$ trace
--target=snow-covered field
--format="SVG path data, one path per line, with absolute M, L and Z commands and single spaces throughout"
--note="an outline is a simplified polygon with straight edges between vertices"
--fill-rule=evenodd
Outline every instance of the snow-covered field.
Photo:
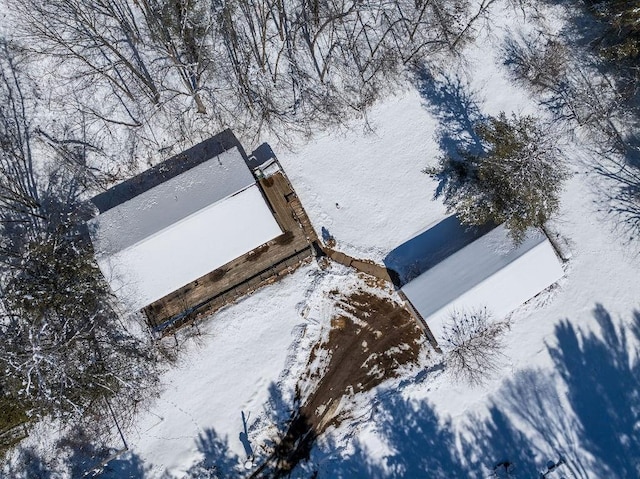
M 399 94 L 376 106 L 368 117 L 368 124 L 357 122 L 351 131 L 322 136 L 304 147 L 291 151 L 275 151 L 318 232 L 324 227 L 336 240 L 336 248 L 354 256 L 368 258 L 381 263 L 390 251 L 425 226 L 445 218 L 444 206 L 432 200 L 435 184 L 422 171 L 427 165 L 432 164 L 440 153 L 435 136 L 438 122 L 423 106 L 424 100 L 417 90 L 413 89 Z
M 160 477 L 167 473 L 180 478 L 197 461 L 214 462 L 223 459 L 214 454 L 226 453 L 241 465 L 250 458 L 270 435 L 266 416 L 278 412 L 274 401 L 279 398 L 288 403 L 297 379 L 303 374 L 310 348 L 327 332 L 334 305 L 328 295 L 329 291 L 338 289 L 345 292 L 357 285 L 357 279 L 351 270 L 337 265 L 324 272 L 313 263 L 302 267 L 281 281 L 245 298 L 216 314 L 214 318 L 199 326 L 197 335 L 186 340 L 180 348 L 178 364 L 163 377 L 164 391 L 147 413 L 143 414 L 127 437 L 132 454 L 106 468 L 106 477 L 119 477 L 123 470 L 131 472 L 129 463 L 142 464 L 147 477 Z M 211 450 L 218 443 L 224 445 L 218 450 Z
M 608 214 L 604 198 L 611 185 L 595 171 L 591 158 L 578 139 L 565 139 L 563 146 L 572 173 L 562 196 L 562 210 L 552 226 L 569 242 L 573 254 L 559 283 L 514 312 L 501 367 L 485 384 L 471 388 L 429 364 L 419 365 L 425 370 L 384 384 L 373 392 L 354 399 L 357 419 L 346 421 L 317 442 L 309 464 L 296 472 L 301 476 L 318 469 L 321 477 L 488 477 L 493 465 L 505 460 L 515 464 L 514 477 L 535 477 L 549 462 L 564 458 L 563 474 L 581 478 L 640 477 L 640 429 L 639 412 L 640 366 L 634 360 L 638 343 L 631 333 L 633 324 L 640 329 L 640 251 L 637 240 L 622 235 L 617 217 Z M 478 33 L 478 41 L 467 49 L 464 60 L 435 76 L 430 86 L 409 87 L 377 105 L 365 120 L 354 122 L 352 129 L 320 136 L 289 151 L 271 144 L 319 234 L 324 227 L 337 241 L 336 249 L 381 263 L 394 248 L 446 215 L 442 202 L 433 199 L 436 183 L 420 171 L 442 155 L 442 138 L 457 131 L 463 119 L 455 117 L 456 92 L 475 100 L 479 114 L 495 114 L 500 111 L 548 115 L 525 90 L 513 85 L 499 59 L 499 49 L 506 31 L 516 31 L 524 18 L 513 10 L 495 6 L 494 27 Z M 351 288 L 356 281 L 354 271 L 336 266 L 323 272 L 314 263 L 222 310 L 201 326 L 202 335 L 185 341 L 177 364 L 163 376 L 164 392 L 127 434 L 132 457 L 141 462 L 142 477 L 182 477 L 198 460 L 243 464 L 269 434 L 267 418 L 273 406 L 274 386 L 287 397 L 305 365 L 308 351 L 329 326 L 331 304 L 326 292 Z M 118 465 L 115 472 L 105 471 L 106 476 L 125 477 Z
M 500 371 L 483 385 L 473 388 L 452 380 L 446 372 L 436 371 L 396 380 L 357 400 L 359 419 L 346 423 L 321 440 L 312 455 L 323 477 L 486 477 L 494 463 L 506 460 L 516 463 L 516 477 L 531 477 L 562 456 L 569 464 L 560 469 L 568 477 L 633 477 L 639 465 L 625 462 L 625 457 L 637 457 L 640 424 L 635 423 L 628 392 L 640 383 L 630 356 L 635 344 L 628 331 L 640 306 L 639 259 L 637 245 L 618 234 L 617 220 L 601 208 L 605 180 L 589 167 L 590 159 L 576 140 L 567 150 L 572 172 L 562 197 L 562 210 L 553 227 L 570 243 L 573 255 L 561 282 L 515 312 Z M 351 130 L 319 137 L 289 152 L 272 145 L 318 232 L 324 227 L 337 241 L 337 250 L 381 262 L 390 251 L 424 228 L 445 218 L 444 207 L 433 199 L 436 184 L 420 171 L 435 162 L 441 152 L 439 138 L 456 128 L 450 102 L 456 89 L 476 99 L 481 114 L 494 114 L 501 110 L 547 115 L 525 91 L 511 84 L 497 52 L 507 27 L 513 31 L 522 18 L 505 9 L 502 24 L 480 33 L 478 42 L 467 50 L 466 61 L 435 77 L 435 89 L 407 89 L 377 105 L 364 122 L 355 122 Z M 277 284 L 265 288 L 221 312 L 203 326 L 203 336 L 188 342 L 179 365 L 163 377 L 167 388 L 149 413 L 140 419 L 129 439 L 132 451 L 144 461 L 148 477 L 159 477 L 166 471 L 178 477 L 207 452 L 197 438 L 217 437 L 227 444 L 230 453 L 244 463 L 249 448 L 259 448 L 272 384 L 290 388 L 304 364 L 305 353 L 328 325 L 330 302 L 322 295 L 332 288 L 342 289 L 353 282 L 353 272 L 342 268 L 324 272 L 309 264 Z M 616 333 L 618 325 L 627 329 L 627 343 Z M 243 414 L 246 419 L 248 440 L 244 435 Z
M 167 469 L 174 473 L 184 471 L 198 456 L 198 438 L 210 429 L 227 443 L 230 451 L 242 457 L 245 453 L 238 434 L 243 431 L 243 413 L 250 424 L 261 413 L 268 398 L 270 384 L 276 383 L 290 353 L 290 346 L 304 334 L 305 325 L 298 311 L 303 294 L 291 294 L 301 287 L 302 293 L 314 283 L 314 267 L 308 266 L 262 292 L 249 297 L 220 313 L 212 320 L 201 327 L 202 335 L 189 341 L 181 353 L 179 365 L 165 376 L 167 388 L 153 410 L 138 423 L 136 433 L 130 440 L 134 449 L 158 477 Z

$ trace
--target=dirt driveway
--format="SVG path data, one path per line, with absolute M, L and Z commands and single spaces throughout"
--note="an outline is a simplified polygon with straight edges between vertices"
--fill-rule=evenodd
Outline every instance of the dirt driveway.
M 301 398 L 301 405 L 291 419 L 286 430 L 278 442 L 273 453 L 251 477 L 284 477 L 302 460 L 308 458 L 315 439 L 330 426 L 336 426 L 349 417 L 349 411 L 341 407 L 342 399 L 372 389 L 386 379 L 396 377 L 401 366 L 416 363 L 421 349 L 429 346 L 423 331 L 405 307 L 387 297 L 379 296 L 368 291 L 360 290 L 345 296 L 337 292 L 331 293 L 337 307 L 337 313 L 331 320 L 331 328 L 327 341 L 317 345 L 311 352 L 308 364 L 309 368 L 317 362 L 317 358 L 323 358 L 322 365 L 318 370 L 309 372 L 300 382 L 312 381 L 316 386 L 307 398 Z

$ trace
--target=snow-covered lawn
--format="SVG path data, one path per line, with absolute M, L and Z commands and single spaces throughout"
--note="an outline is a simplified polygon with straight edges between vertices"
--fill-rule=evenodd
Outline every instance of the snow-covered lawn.
M 499 373 L 474 389 L 454 380 L 444 371 L 425 362 L 423 370 L 386 383 L 374 391 L 354 398 L 354 420 L 347 421 L 319 441 L 306 472 L 318 469 L 323 477 L 487 477 L 491 467 L 502 460 L 516 463 L 516 477 L 533 477 L 550 461 L 565 457 L 573 474 L 579 478 L 640 477 L 640 465 L 630 462 L 640 458 L 639 367 L 633 356 L 637 343 L 629 329 L 640 321 L 640 249 L 636 239 L 621 235 L 618 222 L 602 204 L 610 183 L 597 173 L 578 139 L 564 146 L 573 175 L 566 183 L 560 214 L 552 226 L 570 243 L 573 257 L 565 266 L 565 276 L 559 283 L 514 312 Z M 477 43 L 468 48 L 464 65 L 453 64 L 430 83 L 407 89 L 377 105 L 364 122 L 355 122 L 351 130 L 323 135 L 291 151 L 272 145 L 319 234 L 324 227 L 337 241 L 336 250 L 382 263 L 389 253 L 420 230 L 445 218 L 444 206 L 433 198 L 437 184 L 420 171 L 435 162 L 447 144 L 441 140 L 457 132 L 464 118 L 455 117 L 456 92 L 474 98 L 479 114 L 495 114 L 501 111 L 546 115 L 526 91 L 513 85 L 499 59 L 499 50 L 506 31 L 515 31 L 523 20 L 512 9 L 496 7 L 494 28 L 480 33 Z M 249 446 L 257 451 L 265 437 L 271 385 L 276 384 L 287 395 L 306 364 L 306 354 L 328 326 L 332 306 L 325 293 L 333 289 L 342 291 L 354 285 L 354 272 L 335 266 L 322 273 L 314 263 L 228 307 L 200 326 L 203 336 L 185 341 L 178 365 L 163 376 L 164 392 L 127 436 L 133 454 L 144 461 L 148 477 L 161 477 L 165 472 L 178 477 L 205 455 L 197 441 L 213 431 L 243 463 Z M 244 433 L 243 414 L 247 422 L 248 438 L 239 436 Z
M 163 376 L 163 392 L 150 408 L 136 423 L 135 429 L 127 434 L 127 440 L 136 461 L 143 461 L 147 477 L 159 477 L 167 473 L 179 477 L 196 462 L 205 459 L 206 451 L 200 440 L 215 437 L 225 444 L 224 450 L 231 456 L 237 456 L 240 463 L 246 462 L 252 448 L 259 454 L 262 441 L 269 437 L 265 415 L 271 413 L 272 387 L 276 388 L 288 401 L 298 378 L 302 375 L 310 349 L 328 329 L 334 302 L 327 296 L 330 290 L 349 291 L 358 281 L 353 271 L 336 265 L 328 271 L 322 271 L 314 264 L 304 266 L 275 284 L 266 287 L 219 312 L 199 326 L 200 335 L 186 339 L 180 348 L 178 364 Z M 245 427 L 249 429 L 248 443 L 245 437 Z M 206 457 L 208 461 L 221 460 L 217 457 Z M 255 434 L 261 434 L 260 441 L 256 440 Z M 117 477 L 119 469 L 111 474 Z
M 201 457 L 197 444 L 199 436 L 212 428 L 218 436 L 228 443 L 229 450 L 241 457 L 246 456 L 239 434 L 243 431 L 243 413 L 250 423 L 261 413 L 268 398 L 270 385 L 277 382 L 285 366 L 291 348 L 304 333 L 304 322 L 298 310 L 305 290 L 313 284 L 314 266 L 306 266 L 282 281 L 263 290 L 216 314 L 214 318 L 201 325 L 201 336 L 187 340 L 179 353 L 179 364 L 168 372 L 163 379 L 165 390 L 151 409 L 138 423 L 135 434 L 129 438 L 133 452 L 139 455 L 151 469 L 151 477 L 159 477 L 166 471 L 176 474 L 183 472 Z
M 576 141 L 567 152 L 573 173 L 562 196 L 562 210 L 553 227 L 569 241 L 574 256 L 566 267 L 565 279 L 514 313 L 500 372 L 476 389 L 455 381 L 438 369 L 385 383 L 376 391 L 354 399 L 357 420 L 349 421 L 320 441 L 312 456 L 324 477 L 388 476 L 401 477 L 484 477 L 494 464 L 505 459 L 517 463 L 517 477 L 529 477 L 563 455 L 576 477 L 595 478 L 615 470 L 620 478 L 637 466 L 625 463 L 619 444 L 627 444 L 634 454 L 639 431 L 633 415 L 618 410 L 635 406 L 624 391 L 640 384 L 632 359 L 620 355 L 635 344 L 629 334 L 627 343 L 620 343 L 610 324 L 629 326 L 640 306 L 639 259 L 637 245 L 618 234 L 617 220 L 602 209 L 602 194 L 609 186 L 589 165 L 589 160 Z M 337 241 L 337 250 L 381 262 L 395 248 L 417 232 L 445 217 L 443 205 L 433 199 L 436 184 L 420 171 L 435 162 L 441 151 L 440 139 L 455 128 L 457 121 L 446 114 L 451 105 L 433 103 L 455 87 L 476 94 L 481 113 L 494 114 L 501 110 L 536 113 L 535 101 L 510 83 L 496 55 L 505 27 L 501 24 L 468 50 L 468 63 L 434 79 L 437 86 L 432 92 L 409 89 L 377 105 L 367 119 L 370 130 L 357 122 L 352 130 L 323 136 L 290 152 L 273 147 L 318 232 L 324 227 Z M 181 353 L 182 363 L 164 377 L 167 389 L 151 413 L 139 421 L 136 438 L 131 438 L 132 450 L 153 467 L 150 477 L 156 477 L 166 470 L 179 474 L 202 456 L 195 441 L 209 427 L 228 442 L 229 449 L 242 459 L 247 455 L 238 435 L 243 432 L 242 413 L 248 418 L 250 442 L 257 449 L 260 442 L 250 424 L 265 412 L 270 383 L 292 384 L 304 365 L 305 353 L 319 337 L 320 325 L 329 318 L 321 295 L 331 288 L 343 289 L 353 273 L 320 274 L 315 266 L 306 266 L 280 283 L 266 288 L 219 313 L 203 326 L 204 336 Z M 616 438 L 617 427 L 628 438 Z
M 374 399 L 362 397 L 360 415 L 368 420 L 345 425 L 325 445 L 317 448 L 315 458 L 327 477 L 381 476 L 414 477 L 427 473 L 427 477 L 485 477 L 493 465 L 505 459 L 518 463 L 516 477 L 531 477 L 562 456 L 571 464 L 561 470 L 579 477 L 640 477 L 640 443 L 640 417 L 636 414 L 640 404 L 636 396 L 640 383 L 636 349 L 638 342 L 629 327 L 639 325 L 640 297 L 640 245 L 621 228 L 620 219 L 607 211 L 606 192 L 615 185 L 597 173 L 589 153 L 582 148 L 579 136 L 563 145 L 573 174 L 566 184 L 561 212 L 552 225 L 570 243 L 573 257 L 565 267 L 567 277 L 513 314 L 502 370 L 481 387 L 473 388 L 452 380 L 446 373 L 431 373 L 417 381 L 390 384 Z M 517 31 L 522 20 L 507 9 L 494 19 L 498 25 L 480 35 L 478 42 L 467 50 L 466 63 L 434 77 L 436 86 L 433 91 L 410 91 L 382 103 L 368 118 L 374 132 L 355 131 L 320 138 L 294 152 L 278 154 L 317 229 L 326 227 L 344 250 L 380 261 L 394 248 L 416 232 L 442 218 L 442 205 L 432 199 L 435 185 L 419 171 L 441 155 L 437 139 L 454 132 L 461 122 L 453 117 L 454 105 L 442 100 L 457 87 L 474 96 L 482 115 L 505 111 L 548 116 L 523 89 L 514 86 L 500 60 L 499 49 L 505 33 Z M 458 431 L 468 443 L 455 439 Z
M 548 460 L 558 460 L 560 455 L 573 462 L 579 459 L 586 472 L 582 477 L 598 477 L 598 470 L 586 444 L 590 439 L 581 422 L 574 416 L 587 413 L 573 410 L 584 406 L 569 395 L 577 389 L 583 394 L 592 393 L 593 382 L 609 380 L 606 373 L 595 369 L 601 360 L 607 368 L 606 358 L 588 356 L 598 344 L 593 338 L 582 351 L 577 344 L 569 351 L 572 338 L 581 338 L 574 330 L 594 331 L 600 337 L 598 322 L 609 313 L 616 324 L 619 320 L 629 325 L 640 294 L 637 278 L 638 258 L 633 248 L 623 242 L 614 229 L 614 222 L 598 211 L 593 182 L 599 179 L 583 169 L 569 180 L 563 199 L 563 210 L 555 226 L 570 240 L 574 256 L 566 267 L 566 276 L 560 283 L 514 313 L 512 328 L 507 337 L 504 363 L 500 373 L 478 388 L 469 388 L 438 371 L 396 380 L 381 386 L 378 393 L 355 398 L 355 422 L 346 422 L 331 435 L 331 450 L 323 450 L 323 440 L 313 456 L 327 477 L 355 474 L 407 477 L 425 467 L 434 471 L 433 477 L 450 477 L 437 472 L 457 459 L 455 434 L 459 430 L 470 444 L 498 441 L 482 455 L 471 458 L 488 467 L 504 457 L 519 463 L 521 474 L 542 469 Z M 292 386 L 304 366 L 307 351 L 320 336 L 321 325 L 328 326 L 331 304 L 323 295 L 333 287 L 344 291 L 353 281 L 352 273 L 342 268 L 339 275 L 322 273 L 312 264 L 219 313 L 202 325 L 203 337 L 187 343 L 180 365 L 165 376 L 166 390 L 150 414 L 137 424 L 137 437 L 129 437 L 133 452 L 151 466 L 148 477 L 158 477 L 166 470 L 178 476 L 203 456 L 196 442 L 209 428 L 228 443 L 228 449 L 242 460 L 247 456 L 239 435 L 243 431 L 242 412 L 248 420 L 250 446 L 257 449 L 268 433 L 251 425 L 268 414 L 269 385 L 278 383 L 286 390 Z M 398 233 L 395 242 L 401 243 L 404 233 L 419 229 L 431 218 L 414 213 L 417 219 L 389 231 L 387 248 L 366 242 L 376 234 L 366 228 L 367 220 L 342 224 L 344 237 L 361 238 L 360 251 L 367 252 L 367 246 L 381 252 L 394 246 L 393 232 Z M 557 358 L 574 353 L 576 361 L 584 362 L 585 389 L 580 389 L 579 378 L 561 379 L 563 361 Z M 426 189 L 427 177 L 415 173 L 425 184 L 411 190 L 410 182 L 386 202 L 402 209 Z M 342 201 L 357 203 L 358 198 L 377 198 L 374 189 L 350 186 Z M 613 406 L 628 407 L 624 397 L 606 396 L 583 401 L 614 401 Z M 514 452 L 509 443 L 532 448 L 526 461 Z M 437 457 L 426 460 L 422 448 L 434 450 Z M 457 474 L 471 475 L 471 471 L 458 464 Z M 296 187 L 308 188 L 300 178 L 293 180 Z M 468 453 L 479 454 L 479 450 L 467 445 Z M 619 371 L 620 379 L 633 380 Z M 338 218 L 342 211 L 333 207 Z M 504 437 L 498 433 L 502 424 Z M 521 440 L 514 442 L 513 433 Z
M 420 172 L 428 165 L 433 163 L 440 154 L 435 136 L 438 121 L 423 107 L 423 99 L 414 88 L 377 105 L 368 117 L 368 126 L 358 121 L 351 131 L 321 136 L 304 147 L 290 151 L 275 151 L 319 234 L 324 227 L 336 240 L 336 248 L 350 255 L 371 259 L 380 263 L 391 250 L 425 226 L 446 217 L 443 205 L 432 201 L 435 184 Z

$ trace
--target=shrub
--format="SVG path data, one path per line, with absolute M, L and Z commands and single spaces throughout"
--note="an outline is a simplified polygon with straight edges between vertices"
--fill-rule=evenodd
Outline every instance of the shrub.
M 502 354 L 504 333 L 509 329 L 509 323 L 505 321 L 492 321 L 491 316 L 485 307 L 474 311 L 459 311 L 452 313 L 449 322 L 445 325 L 441 340 L 441 346 L 445 355 L 446 366 L 453 376 L 463 380 L 473 385 L 481 383 L 489 375 L 497 370 Z

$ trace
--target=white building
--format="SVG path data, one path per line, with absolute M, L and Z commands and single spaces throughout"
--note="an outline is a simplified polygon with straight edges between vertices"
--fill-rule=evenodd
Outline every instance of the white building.
M 519 306 L 559 280 L 563 275 L 563 269 L 554 249 L 542 231 L 535 229 L 529 230 L 522 243 L 515 246 L 506 229 L 502 224 L 482 236 L 421 274 L 400 289 L 424 319 L 437 340 L 441 335 L 443 327 L 455 311 L 473 311 L 486 307 L 496 320 L 504 317 Z
M 129 310 L 139 310 L 242 255 L 271 240 L 282 233 L 251 172 L 238 145 L 224 150 L 200 147 L 206 142 L 191 150 L 191 156 L 177 157 L 109 190 L 93 200 L 102 212 L 88 223 L 98 265 L 114 292 Z M 179 174 L 162 179 L 171 161 L 178 166 Z M 192 158 L 212 151 L 216 154 L 203 158 Z M 147 186 L 137 187 L 145 182 Z

